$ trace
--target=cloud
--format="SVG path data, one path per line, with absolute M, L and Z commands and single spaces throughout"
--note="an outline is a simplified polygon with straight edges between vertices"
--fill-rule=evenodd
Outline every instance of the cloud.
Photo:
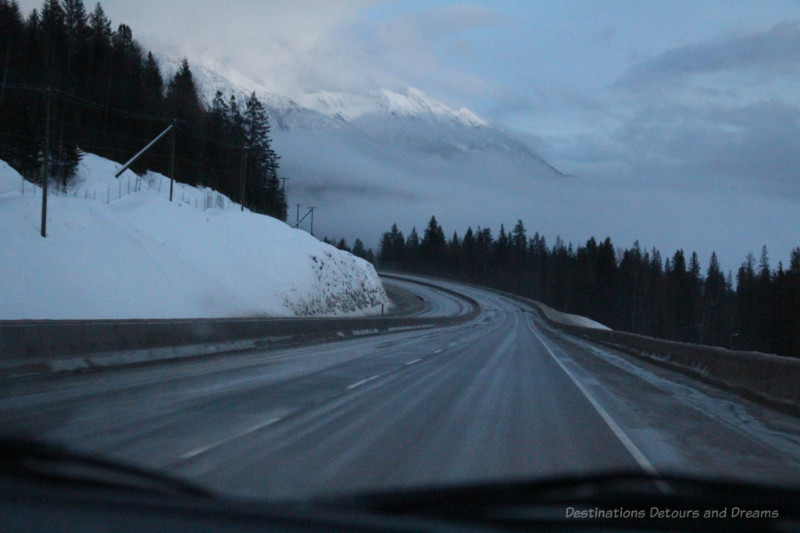
M 586 134 L 552 141 L 553 164 L 561 165 L 564 170 L 608 182 L 623 182 L 633 187 L 656 186 L 672 190 L 697 191 L 712 191 L 733 190 L 765 194 L 798 204 L 800 200 L 800 181 L 797 177 L 797 170 L 800 166 L 800 107 L 775 100 L 726 107 L 720 106 L 696 106 L 667 102 L 642 106 L 609 135 Z
M 800 76 L 800 23 L 784 21 L 770 26 L 768 30 L 696 42 L 686 46 L 674 47 L 625 71 L 616 81 L 592 95 L 599 102 L 595 122 L 576 132 L 544 137 L 549 143 L 551 161 L 565 171 L 612 183 L 623 182 L 633 187 L 655 185 L 669 190 L 708 191 L 732 189 L 766 194 L 774 198 L 781 197 L 797 205 L 800 200 L 800 184 L 796 170 L 800 165 L 800 101 L 796 89 Z M 584 116 L 592 117 L 591 109 L 585 109 Z
M 381 17 L 372 15 L 375 19 L 366 24 L 363 17 L 347 30 L 364 52 L 358 65 L 361 72 L 370 71 L 374 78 L 386 81 L 389 87 L 400 89 L 409 85 L 425 87 L 426 92 L 456 107 L 460 107 L 459 98 L 465 95 L 485 94 L 493 83 L 476 71 L 473 61 L 482 48 L 482 39 L 492 32 L 501 31 L 514 22 L 488 7 L 455 4 L 451 4 L 412 11 L 404 11 Z
M 735 109 L 710 110 L 709 117 L 718 125 L 719 131 L 712 150 L 696 158 L 694 164 L 700 168 L 747 183 L 750 188 L 800 199 L 800 181 L 797 176 L 800 165 L 800 108 L 776 101 L 765 101 Z
M 714 41 L 709 41 L 672 49 L 633 67 L 623 76 L 622 81 L 626 83 L 643 83 L 660 81 L 667 77 L 753 68 L 767 68 L 787 66 L 800 66 L 800 24 L 795 21 L 782 21 L 766 31 Z

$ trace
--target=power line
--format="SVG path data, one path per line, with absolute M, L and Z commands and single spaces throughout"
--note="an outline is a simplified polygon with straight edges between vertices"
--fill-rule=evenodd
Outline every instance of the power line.
M 59 89 L 50 89 L 46 86 L 42 86 L 25 84 L 4 84 L 4 88 L 38 92 L 43 94 L 50 90 L 52 94 L 72 100 L 73 102 L 86 108 L 97 110 L 131 118 L 136 118 L 144 120 L 167 123 L 171 120 L 164 117 L 133 112 L 115 108 L 98 102 L 93 101 Z

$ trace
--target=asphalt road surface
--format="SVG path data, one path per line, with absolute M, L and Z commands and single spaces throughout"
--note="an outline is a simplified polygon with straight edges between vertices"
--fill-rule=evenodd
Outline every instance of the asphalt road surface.
M 0 387 L 0 423 L 7 433 L 27 433 L 190 479 L 219 491 L 248 497 L 289 498 L 345 493 L 355 491 L 482 480 L 521 479 L 569 473 L 588 473 L 613 469 L 697 473 L 800 484 L 800 420 L 757 405 L 688 378 L 550 330 L 533 310 L 491 292 L 452 283 L 440 283 L 478 300 L 482 310 L 475 319 L 458 326 L 362 337 L 323 344 L 69 375 L 7 380 Z M 465 306 L 440 291 L 397 282 L 428 302 L 422 312 L 462 313 Z

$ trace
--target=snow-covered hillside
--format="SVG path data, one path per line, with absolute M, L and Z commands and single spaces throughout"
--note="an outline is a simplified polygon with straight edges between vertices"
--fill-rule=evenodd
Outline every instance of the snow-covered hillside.
M 195 317 L 347 315 L 380 314 L 381 306 L 390 303 L 371 264 L 323 243 L 302 230 L 296 230 L 274 219 L 244 211 L 217 192 L 176 184 L 173 203 L 168 202 L 169 179 L 151 172 L 140 180 L 129 170 L 118 180 L 112 177 L 119 164 L 85 153 L 76 179 L 67 192 L 48 197 L 47 239 L 39 237 L 41 190 L 26 181 L 3 161 L 0 166 L 0 319 L 186 318 Z

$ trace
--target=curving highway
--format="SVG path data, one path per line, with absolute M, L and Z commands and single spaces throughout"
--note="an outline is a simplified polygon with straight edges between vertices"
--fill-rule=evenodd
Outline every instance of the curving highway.
M 426 316 L 465 313 L 470 304 L 441 289 L 456 291 L 477 301 L 481 309 L 475 318 L 457 326 L 369 336 L 321 344 L 79 374 L 5 381 L 0 389 L 0 423 L 13 433 L 26 432 L 185 477 L 223 492 L 255 497 L 289 498 L 381 488 L 591 472 L 612 469 L 637 469 L 653 472 L 683 472 L 762 479 L 796 484 L 800 479 L 800 421 L 671 372 L 548 329 L 535 311 L 493 292 L 444 281 L 435 282 L 440 289 L 418 285 L 411 279 L 387 281 L 426 302 L 416 311 Z

